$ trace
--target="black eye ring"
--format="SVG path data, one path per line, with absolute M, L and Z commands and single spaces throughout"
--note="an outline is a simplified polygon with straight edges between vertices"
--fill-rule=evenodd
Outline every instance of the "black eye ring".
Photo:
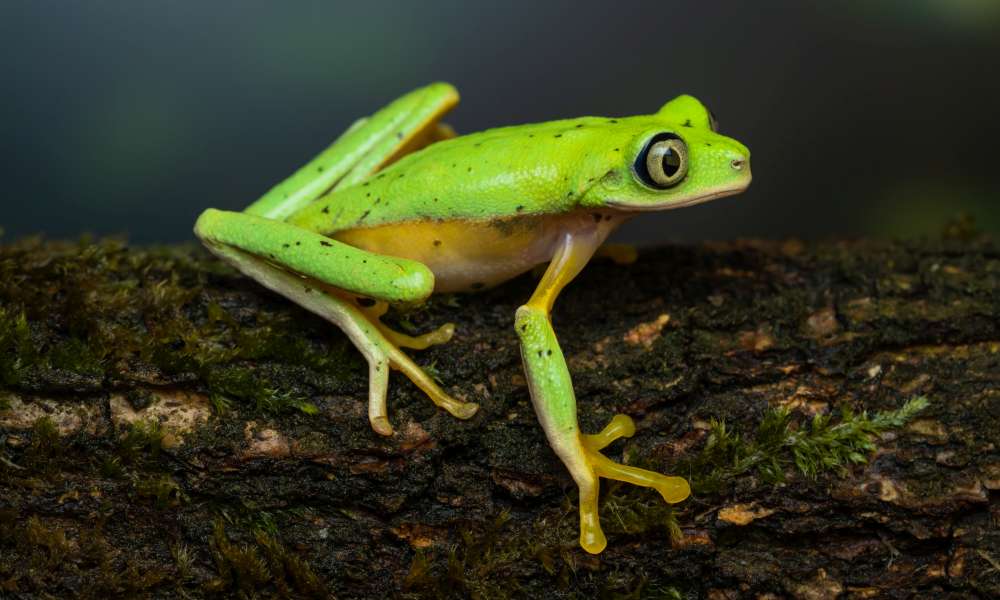
M 685 142 L 677 135 L 670 133 L 660 133 L 649 140 L 636 159 L 634 166 L 634 170 L 641 182 L 650 187 L 664 189 L 671 187 L 683 180 L 687 173 L 688 167 L 688 151 Z

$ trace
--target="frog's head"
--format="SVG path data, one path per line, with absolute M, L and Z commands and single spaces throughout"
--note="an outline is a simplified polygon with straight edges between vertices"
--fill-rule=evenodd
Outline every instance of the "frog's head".
M 613 137 L 617 146 L 601 166 L 602 175 L 585 196 L 583 203 L 631 211 L 662 210 L 687 206 L 745 191 L 751 180 L 749 150 L 741 143 L 718 133 L 718 125 L 712 113 L 697 99 L 684 95 L 671 100 L 653 115 L 620 120 Z

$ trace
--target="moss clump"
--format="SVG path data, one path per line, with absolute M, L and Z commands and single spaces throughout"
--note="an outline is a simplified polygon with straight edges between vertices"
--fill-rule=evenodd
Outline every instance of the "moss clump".
M 177 482 L 170 475 L 160 475 L 140 479 L 135 482 L 135 492 L 139 498 L 152 499 L 155 507 L 159 509 L 174 508 L 187 501 L 187 497 Z
M 327 597 L 325 585 L 305 560 L 288 550 L 277 538 L 263 531 L 254 532 L 252 542 L 236 543 L 230 541 L 221 520 L 215 520 L 210 547 L 219 576 L 205 584 L 206 589 L 211 592 L 236 591 L 245 594 L 257 594 L 269 588 L 284 598 L 295 593 L 311 597 Z
M 138 421 L 129 425 L 128 429 L 120 439 L 118 445 L 118 457 L 128 463 L 137 463 L 144 457 L 157 458 L 163 447 L 164 433 L 159 422 L 150 420 L 151 421 Z
M 13 310 L 0 304 L 0 383 L 4 386 L 15 386 L 20 383 L 24 369 L 35 360 L 34 348 L 30 340 L 30 334 L 26 314 L 22 311 Z
M 834 470 L 843 471 L 848 465 L 866 463 L 869 454 L 875 450 L 875 439 L 884 432 L 901 427 L 930 404 L 926 397 L 919 396 L 910 399 L 898 410 L 879 412 L 870 417 L 866 410 L 859 413 L 844 408 L 837 423 L 828 415 L 816 415 L 807 427 L 796 427 L 791 412 L 783 408 L 768 411 L 751 439 L 730 430 L 723 421 L 712 421 L 707 443 L 701 453 L 678 466 L 678 473 L 687 473 L 695 493 L 708 494 L 718 492 L 737 477 L 753 470 L 765 482 L 774 484 L 785 480 L 787 468 L 792 465 L 805 476 L 814 478 L 823 472 Z

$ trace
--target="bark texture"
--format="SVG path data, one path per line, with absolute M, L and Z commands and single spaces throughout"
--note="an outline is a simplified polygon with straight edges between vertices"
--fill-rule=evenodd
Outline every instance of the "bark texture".
M 546 443 L 531 408 L 512 323 L 514 311 L 532 292 L 530 275 L 478 295 L 444 297 L 387 319 L 398 328 L 424 332 L 451 320 L 457 327 L 453 342 L 411 355 L 434 371 L 449 391 L 482 404 L 478 416 L 462 423 L 436 408 L 401 375 L 390 379 L 390 417 L 398 432 L 388 440 L 372 433 L 366 419 L 367 370 L 362 358 L 335 328 L 245 279 L 194 247 L 147 249 L 107 240 L 72 243 L 25 241 L 0 247 L 0 598 L 88 597 L 291 597 L 824 598 L 997 597 L 1000 593 L 1000 388 L 1000 250 L 993 241 L 958 230 L 941 239 L 906 242 L 743 242 L 661 247 L 627 267 L 597 260 L 562 294 L 553 322 L 573 374 L 584 431 L 597 431 L 618 411 L 635 417 L 639 432 L 607 449 L 612 458 L 691 478 L 696 494 L 671 510 L 652 491 L 603 483 L 602 520 L 610 546 L 597 557 L 578 548 L 575 486 Z

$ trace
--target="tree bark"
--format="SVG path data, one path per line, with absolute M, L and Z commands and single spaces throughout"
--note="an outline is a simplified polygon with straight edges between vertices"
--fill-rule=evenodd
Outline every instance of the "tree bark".
M 390 378 L 389 409 L 396 434 L 386 439 L 371 432 L 366 417 L 367 367 L 335 327 L 259 287 L 192 246 L 136 249 L 118 241 L 63 243 L 28 240 L 0 247 L 0 598 L 131 596 L 447 597 L 822 598 L 997 597 L 1000 593 L 1000 387 L 1000 252 L 993 240 L 960 233 L 941 239 L 904 242 L 743 242 L 660 247 L 627 267 L 597 260 L 562 294 L 552 319 L 573 375 L 583 431 L 596 432 L 618 411 L 636 418 L 637 435 L 608 447 L 612 458 L 692 479 L 695 495 L 671 510 L 652 491 L 602 481 L 602 522 L 610 542 L 604 554 L 589 556 L 577 544 L 576 488 L 537 426 L 521 367 L 512 314 L 534 288 L 531 275 L 476 295 L 448 296 L 386 318 L 397 328 L 424 332 L 449 321 L 457 325 L 453 341 L 412 355 L 457 396 L 481 403 L 476 417 L 462 422 L 437 409 L 399 373 Z M 917 396 L 930 403 L 916 415 L 892 413 Z

